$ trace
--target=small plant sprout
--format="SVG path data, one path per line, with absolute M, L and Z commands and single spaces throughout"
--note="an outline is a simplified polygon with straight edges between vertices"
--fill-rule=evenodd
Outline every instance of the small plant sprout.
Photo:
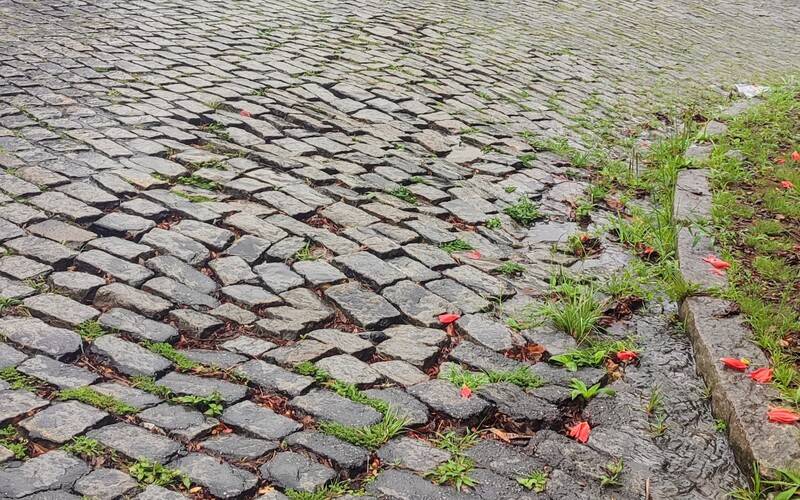
M 68 443 L 61 447 L 62 449 L 70 453 L 88 458 L 95 458 L 100 456 L 104 453 L 105 449 L 99 442 L 94 439 L 89 438 L 85 436 L 76 436 Z
M 328 434 L 355 445 L 365 447 L 371 450 L 375 450 L 392 438 L 404 432 L 407 424 L 407 420 L 398 416 L 395 412 L 389 411 L 384 416 L 382 421 L 374 425 L 363 427 L 351 427 L 332 421 L 327 421 L 319 423 L 319 430 L 324 433 Z
M 722 433 L 726 431 L 728 426 L 726 421 L 722 419 L 716 419 L 714 422 L 714 427 L 715 431 Z
M 525 271 L 526 267 L 516 262 L 509 261 L 504 263 L 496 269 L 497 272 L 506 276 L 514 276 L 522 274 Z
M 401 186 L 389 192 L 389 194 L 398 198 L 404 201 L 413 205 L 417 205 L 417 198 L 414 194 L 409 188 Z
M 485 226 L 489 229 L 500 229 L 502 226 L 502 222 L 500 218 L 498 217 L 495 217 L 488 219 L 485 224 Z
M 469 243 L 461 239 L 457 239 L 452 241 L 440 244 L 441 249 L 448 253 L 460 252 L 469 251 L 474 249 Z
M 201 411 L 206 415 L 212 417 L 221 415 L 224 409 L 221 395 L 215 391 L 211 395 L 207 396 L 188 395 L 173 397 L 172 401 L 179 404 L 185 404 L 193 406 Z
M 624 463 L 622 457 L 618 460 L 607 464 L 604 468 L 604 474 L 600 476 L 600 483 L 602 487 L 612 487 L 621 485 L 620 478 L 621 475 L 624 470 Z
M 546 472 L 542 471 L 534 471 L 523 477 L 518 477 L 516 480 L 524 489 L 533 491 L 536 493 L 541 493 L 545 491 L 547 484 L 548 476 Z
M 105 394 L 100 393 L 89 387 L 84 386 L 64 389 L 55 394 L 59 400 L 75 400 L 109 412 L 114 414 L 123 416 L 138 413 L 139 409 Z
M 462 435 L 455 431 L 448 431 L 444 433 L 437 433 L 437 437 L 433 441 L 436 447 L 448 451 L 454 455 L 461 455 L 468 449 L 476 444 L 479 440 L 479 436 L 476 432 L 468 431 Z
M 318 258 L 314 253 L 310 242 L 306 242 L 302 248 L 296 252 L 294 258 L 298 261 L 308 261 L 317 260 Z
M 540 213 L 537 206 L 532 203 L 528 198 L 523 196 L 516 203 L 505 208 L 503 212 L 521 225 L 526 227 L 532 225 L 534 221 L 540 217 Z
M 588 401 L 596 396 L 601 394 L 610 396 L 614 396 L 616 394 L 614 390 L 610 388 L 601 387 L 600 382 L 589 387 L 581 380 L 574 378 L 570 382 L 570 386 L 571 390 L 570 395 L 573 400 L 579 397 L 583 398 L 584 401 Z
M 452 484 L 458 491 L 462 491 L 466 487 L 474 487 L 478 482 L 469 475 L 474 467 L 474 461 L 462 455 L 458 455 L 443 463 L 438 466 L 433 470 L 426 474 L 435 484 Z
M 99 337 L 108 333 L 97 320 L 89 320 L 81 323 L 76 327 L 76 331 L 82 338 L 88 342 L 91 342 Z
M 154 485 L 163 487 L 180 485 L 188 489 L 191 485 L 191 480 L 178 470 L 169 468 L 157 462 L 149 460 L 145 458 L 140 458 L 128 468 L 128 473 L 142 485 Z

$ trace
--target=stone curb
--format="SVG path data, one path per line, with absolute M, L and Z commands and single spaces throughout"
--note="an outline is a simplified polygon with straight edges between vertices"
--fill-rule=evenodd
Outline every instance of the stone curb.
M 685 299 L 680 305 L 679 316 L 683 320 L 695 353 L 697 370 L 709 388 L 713 414 L 727 422 L 729 440 L 738 464 L 746 474 L 757 463 L 763 476 L 774 477 L 777 469 L 795 469 L 800 467 L 800 440 L 795 426 L 768 422 L 766 414 L 770 405 L 775 405 L 780 396 L 774 386 L 755 383 L 746 374 L 725 368 L 720 362 L 721 357 L 748 358 L 752 367 L 770 366 L 767 357 L 752 341 L 752 333 L 743 316 L 738 313 L 738 306 L 732 302 L 702 295 L 708 291 L 727 287 L 727 277 L 712 272 L 712 267 L 702 259 L 716 252 L 711 238 L 688 227 L 693 221 L 710 220 L 712 196 L 708 180 L 710 172 L 706 169 L 686 169 L 679 171 L 673 204 L 673 215 L 676 222 L 682 225 L 677 234 L 678 262 L 683 279 L 700 287 L 700 294 Z

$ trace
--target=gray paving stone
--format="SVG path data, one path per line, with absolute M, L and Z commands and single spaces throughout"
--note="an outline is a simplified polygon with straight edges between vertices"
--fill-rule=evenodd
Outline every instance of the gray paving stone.
M 87 301 L 91 301 L 97 289 L 106 284 L 105 280 L 96 276 L 87 273 L 67 271 L 68 272 L 56 272 L 48 276 L 47 283 L 51 287 L 58 293 L 66 296 L 78 302 Z
M 196 453 L 192 453 L 171 463 L 170 466 L 186 474 L 194 482 L 207 488 L 211 494 L 218 498 L 237 498 L 248 493 L 255 488 L 259 478 L 248 471 L 230 465 L 207 455 Z
M 215 259 L 209 262 L 209 266 L 215 273 L 220 282 L 225 286 L 230 285 L 234 285 L 238 283 L 252 283 L 256 282 L 258 277 L 251 269 L 245 260 L 240 257 L 233 256 Z
M 240 429 L 259 438 L 270 440 L 280 439 L 302 428 L 301 424 L 281 415 L 277 414 L 268 408 L 257 405 L 249 401 L 243 401 L 226 409 L 221 418 L 226 424 Z
M 177 258 L 170 255 L 162 255 L 147 260 L 145 264 L 150 269 L 164 275 L 201 293 L 210 294 L 214 293 L 219 287 L 216 282 L 201 272 Z
M 237 285 L 224 286 L 220 291 L 225 297 L 237 304 L 246 308 L 267 307 L 283 304 L 283 300 L 279 297 L 260 286 L 242 284 Z
M 116 308 L 132 310 L 145 316 L 156 318 L 160 317 L 173 306 L 170 302 L 161 298 L 130 286 L 120 283 L 112 283 L 97 290 L 93 303 L 96 308 L 103 309 Z M 133 318 L 127 318 L 123 319 L 117 318 L 117 321 L 123 321 L 128 322 L 133 321 Z
M 369 459 L 369 453 L 365 448 L 359 447 L 325 434 L 314 432 L 298 432 L 289 436 L 284 440 L 285 444 L 291 447 L 297 446 L 305 449 L 332 462 L 337 468 L 346 470 L 350 474 L 357 473 L 366 469 Z
M 25 231 L 18 226 L 4 219 L 0 218 L 0 243 L 17 238 L 25 236 Z
M 257 338 L 243 335 L 230 340 L 229 340 L 221 344 L 221 347 L 227 350 L 252 357 L 259 357 L 271 349 L 275 348 L 276 344 Z
M 51 219 L 26 227 L 30 233 L 59 243 L 71 249 L 77 250 L 90 241 L 98 237 L 96 234 L 71 224 L 68 224 L 58 220 Z
M 19 425 L 26 430 L 30 438 L 58 444 L 66 443 L 75 436 L 83 433 L 106 419 L 109 415 L 105 412 L 88 405 L 74 401 L 68 401 L 60 403 L 53 404 L 34 415 L 20 422 Z
M 135 215 L 118 212 L 112 212 L 102 217 L 94 222 L 92 227 L 101 234 L 109 236 L 116 236 L 134 238 L 146 232 L 155 227 L 155 222 L 149 219 Z
M 406 420 L 408 426 L 412 426 L 425 425 L 429 419 L 429 413 L 426 406 L 404 391 L 398 388 L 391 387 L 383 389 L 369 389 L 362 392 L 370 398 L 381 400 L 389 404 L 390 408 L 400 417 Z
M 234 239 L 234 234 L 230 231 L 202 222 L 186 219 L 173 226 L 172 230 L 191 238 L 207 246 L 215 251 L 221 251 Z
M 126 457 L 135 460 L 142 457 L 164 464 L 179 452 L 182 448 L 176 441 L 134 425 L 121 422 L 105 426 L 87 433 L 87 437 L 97 440 L 104 446 L 120 453 Z
M 184 442 L 189 442 L 209 434 L 218 423 L 217 419 L 205 417 L 201 412 L 186 406 L 164 403 L 144 410 L 137 414 L 142 421 L 158 427 L 177 440 Z
M 270 391 L 276 391 L 287 394 L 290 396 L 296 396 L 306 391 L 315 381 L 310 377 L 299 375 L 279 367 L 260 360 L 251 360 L 236 367 L 235 371 L 240 374 L 245 376 L 251 383 Z
M 425 244 L 412 243 L 404 246 L 403 251 L 410 257 L 417 260 L 427 267 L 433 270 L 439 270 L 453 266 L 456 264 L 450 255 L 437 247 L 431 245 Z
M 211 437 L 202 442 L 202 448 L 211 452 L 233 460 L 252 460 L 260 458 L 268 453 L 277 449 L 279 445 L 277 441 L 270 441 L 259 439 L 251 438 L 232 433 L 230 434 L 220 434 Z
M 153 320 L 141 315 L 123 308 L 115 307 L 106 311 L 98 318 L 98 322 L 104 327 L 130 335 L 143 340 L 147 340 L 155 342 L 170 342 L 177 339 L 178 333 L 176 329 L 170 325 Z M 154 309 L 160 313 L 163 309 L 158 307 Z
M 144 491 L 135 497 L 136 500 L 184 500 L 186 497 L 174 491 L 155 485 L 148 485 L 144 490 Z
M 479 420 L 489 409 L 489 405 L 479 397 L 474 396 L 467 398 L 462 398 L 459 393 L 460 388 L 447 381 L 436 379 L 409 387 L 408 392 L 427 405 L 433 410 L 444 414 L 451 418 L 466 422 Z
M 199 349 L 181 349 L 180 353 L 192 360 L 208 366 L 214 366 L 226 370 L 246 361 L 247 357 L 227 351 L 222 351 Z
M 514 384 L 503 382 L 489 384 L 478 389 L 477 393 L 496 407 L 498 411 L 518 421 L 530 421 L 537 425 L 557 421 L 560 417 L 560 411 L 557 406 L 535 395 L 530 395 Z
M 211 396 L 214 392 L 218 392 L 225 404 L 232 404 L 243 399 L 246 395 L 247 389 L 244 385 L 235 384 L 222 380 L 211 378 L 205 378 L 191 375 L 187 375 L 175 372 L 171 372 L 157 381 L 159 385 L 164 385 L 177 395 L 191 395 L 205 397 Z
M 191 337 L 206 338 L 214 332 L 224 326 L 224 323 L 213 316 L 189 309 L 174 309 L 169 314 L 169 319 L 173 321 L 179 331 L 188 333 Z
M 0 274 L 4 274 L 10 278 L 21 281 L 43 277 L 53 271 L 52 267 L 46 264 L 43 264 L 19 255 L 7 255 L 0 258 Z
M 61 328 L 53 327 L 36 318 L 18 317 L 8 316 L 0 319 L 0 331 L 6 339 L 26 349 L 49 356 L 59 360 L 73 358 L 82 348 L 82 340 L 75 332 Z
M 382 415 L 371 407 L 351 401 L 330 391 L 316 389 L 305 395 L 295 397 L 290 401 L 290 405 L 307 414 L 311 415 L 319 420 L 327 420 L 336 422 L 346 426 L 357 427 L 372 425 L 382 420 Z
M 485 273 L 471 266 L 463 265 L 458 267 L 445 270 L 443 274 L 471 289 L 480 295 L 494 297 L 508 297 L 513 296 L 515 292 L 512 286 L 500 278 Z
M 77 480 L 89 473 L 90 467 L 80 459 L 60 450 L 55 450 L 44 454 L 22 463 L 16 467 L 7 467 L 0 470 L 0 493 L 8 498 L 16 498 L 31 497 L 37 494 L 43 494 L 63 488 L 67 489 L 72 487 Z
M 198 292 L 192 288 L 167 277 L 156 277 L 145 282 L 142 286 L 142 290 L 161 297 L 175 304 L 190 307 L 201 310 L 217 307 L 219 303 L 216 299 L 209 295 Z
M 376 383 L 381 380 L 381 375 L 364 362 L 348 354 L 342 354 L 324 358 L 318 361 L 316 365 L 327 372 L 330 376 L 337 380 L 350 384 L 361 386 L 368 386 Z
M 232 243 L 225 251 L 226 255 L 239 257 L 251 265 L 258 261 L 268 248 L 275 248 L 283 243 L 295 239 L 293 238 L 287 238 L 280 242 L 270 247 L 271 242 L 267 240 L 251 235 L 244 235 Z M 289 254 L 294 255 L 295 251 Z M 302 243 L 303 240 L 298 238 Z
M 509 328 L 504 324 L 485 314 L 472 314 L 463 316 L 457 320 L 455 324 L 458 331 L 476 343 L 495 351 L 504 351 L 513 348 L 515 345 L 514 336 Z
M 93 340 L 90 351 L 96 355 L 118 371 L 128 376 L 152 376 L 157 377 L 171 369 L 171 363 L 164 358 L 134 343 L 122 339 L 115 335 L 105 335 Z
M 426 473 L 436 468 L 438 465 L 447 461 L 451 458 L 450 452 L 436 448 L 429 443 L 420 439 L 416 439 L 405 437 L 400 437 L 390 441 L 381 447 L 377 452 L 378 457 L 384 464 L 390 464 L 394 467 L 406 469 L 421 473 Z
M 23 390 L 0 390 L 0 396 L 2 396 L 4 404 L 0 409 L 0 424 L 4 424 L 9 421 L 35 410 L 46 406 L 50 403 L 46 400 L 41 398 L 30 392 Z
M 444 313 L 457 311 L 457 307 L 419 285 L 408 280 L 404 280 L 383 290 L 382 295 L 393 304 L 400 309 L 410 322 L 421 326 L 430 327 L 439 325 L 438 316 Z
M 331 300 L 345 312 L 355 323 L 364 328 L 373 329 L 384 327 L 399 320 L 400 313 L 387 301 L 382 297 L 365 289 L 356 283 L 346 283 L 328 288 L 325 292 L 325 296 Z
M 179 259 L 193 266 L 201 264 L 208 260 L 210 256 L 208 249 L 200 243 L 175 231 L 168 231 L 157 227 L 152 229 L 148 232 L 140 239 L 140 243 L 154 248 L 160 253 L 170 255 Z
M 62 389 L 79 387 L 89 385 L 96 381 L 100 378 L 93 373 L 83 368 L 63 363 L 45 356 L 37 355 L 26 360 L 17 367 L 19 371 L 27 375 L 37 378 L 57 387 Z
M 304 277 L 312 286 L 316 287 L 326 285 L 334 284 L 346 281 L 347 277 L 337 269 L 326 262 L 317 260 L 315 261 L 300 261 L 293 264 L 293 270 Z
M 81 254 L 76 257 L 75 261 L 79 269 L 90 271 L 103 275 L 108 275 L 131 286 L 138 286 L 154 275 L 151 271 L 140 265 L 126 261 L 105 252 L 98 250 L 90 250 Z
M 238 213 L 228 217 L 224 220 L 225 224 L 236 228 L 244 233 L 248 233 L 262 239 L 268 241 L 271 245 L 287 237 L 287 233 L 278 227 L 254 215 L 241 213 Z
M 435 271 L 433 271 L 421 263 L 415 260 L 405 256 L 401 256 L 387 261 L 389 265 L 393 266 L 405 274 L 407 278 L 419 283 L 426 282 L 440 278 L 441 274 Z M 432 290 L 436 294 L 436 290 Z M 445 297 L 446 299 L 450 300 L 449 298 Z
M 231 303 L 226 303 L 209 311 L 210 314 L 224 321 L 229 321 L 243 325 L 249 325 L 255 322 L 259 318 L 255 314 L 236 305 Z
M 435 294 L 441 297 L 452 304 L 457 304 L 459 309 L 466 314 L 472 314 L 486 310 L 491 306 L 490 302 L 466 287 L 450 279 L 442 279 L 426 283 L 426 288 Z
M 423 372 L 414 366 L 404 361 L 398 360 L 392 360 L 373 363 L 369 366 L 390 381 L 403 386 L 410 386 L 428 380 L 428 376 Z
M 2 297 L 19 300 L 35 293 L 36 291 L 33 287 L 29 286 L 22 281 L 6 278 L 0 275 L 0 297 Z
M 393 284 L 405 278 L 405 274 L 385 262 L 379 258 L 368 252 L 359 252 L 338 257 L 334 261 L 337 265 L 341 266 L 348 275 L 352 277 L 356 277 L 365 282 L 376 290 Z
M 137 481 L 130 476 L 115 469 L 101 468 L 95 470 L 78 480 L 74 487 L 75 491 L 86 497 L 101 500 L 112 500 L 134 492 L 138 486 Z
M 74 327 L 84 322 L 93 320 L 99 316 L 100 312 L 93 307 L 87 306 L 67 297 L 58 294 L 46 293 L 26 298 L 23 301 L 24 306 L 35 316 L 40 317 L 56 325 L 63 326 Z
M 134 261 L 140 258 L 148 258 L 154 253 L 152 248 L 120 238 L 114 236 L 94 239 L 87 244 L 87 247 L 103 251 L 126 260 Z
M 312 340 L 304 339 L 292 344 L 278 347 L 267 352 L 262 356 L 267 360 L 272 361 L 282 366 L 293 367 L 300 363 L 308 361 L 314 361 L 337 352 L 335 347 Z
M 487 372 L 492 371 L 512 371 L 525 364 L 506 357 L 489 349 L 469 341 L 463 341 L 450 352 L 450 358 L 455 361 L 476 369 Z
M 4 343 L 0 342 L 0 370 L 10 367 L 16 366 L 27 358 L 25 354 Z
M 156 396 L 133 387 L 114 382 L 106 382 L 92 385 L 91 388 L 97 392 L 110 396 L 124 403 L 134 407 L 140 410 L 154 406 L 162 401 Z
M 260 468 L 261 476 L 284 488 L 289 488 L 299 491 L 311 492 L 322 487 L 335 478 L 336 474 L 334 470 L 316 462 L 303 455 L 293 452 L 283 452 L 278 454 Z
M 306 334 L 305 338 L 317 341 L 328 345 L 334 347 L 340 351 L 353 356 L 363 361 L 368 359 L 374 351 L 374 345 L 370 342 L 354 334 L 334 329 L 322 329 L 310 332 Z
M 280 263 L 265 263 L 255 267 L 254 270 L 259 276 L 265 286 L 275 293 L 281 293 L 304 284 L 304 278 L 293 272 L 286 264 Z
M 67 196 L 62 193 L 54 192 L 46 192 L 29 199 L 30 203 L 44 211 L 64 216 L 79 223 L 91 221 L 102 216 L 102 211 Z

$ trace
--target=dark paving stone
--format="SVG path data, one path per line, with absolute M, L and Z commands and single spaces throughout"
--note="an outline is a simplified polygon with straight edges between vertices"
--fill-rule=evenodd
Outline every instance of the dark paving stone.
M 349 384 L 353 384 L 359 386 L 368 386 L 376 383 L 381 380 L 381 375 L 364 362 L 354 357 L 347 354 L 341 354 L 324 358 L 315 363 L 318 367 L 326 371 L 329 375 L 335 379 Z
M 362 392 L 370 398 L 381 400 L 387 403 L 392 411 L 396 412 L 398 416 L 406 420 L 408 426 L 425 425 L 429 419 L 429 413 L 427 407 L 412 396 L 398 388 L 391 387 L 383 389 L 369 389 Z
M 374 351 L 374 345 L 370 342 L 354 334 L 333 329 L 316 330 L 306 334 L 305 338 L 318 341 L 336 348 L 340 351 L 351 355 L 359 359 L 364 360 L 368 359 Z
M 164 464 L 181 450 L 181 446 L 176 442 L 166 437 L 148 431 L 140 427 L 125 423 L 117 423 L 88 432 L 87 437 L 97 440 L 106 447 L 112 449 L 133 460 L 143 457 Z
M 0 395 L 3 399 L 3 404 L 0 408 L 0 425 L 6 422 L 48 405 L 48 401 L 37 396 L 25 390 L 1 390 Z
M 59 326 L 74 327 L 84 322 L 93 320 L 101 313 L 93 307 L 84 305 L 72 299 L 58 294 L 50 293 L 46 293 L 26 298 L 23 301 L 23 305 L 35 316 L 43 318 L 52 324 Z
M 244 401 L 226 409 L 221 418 L 228 425 L 239 428 L 262 439 L 273 440 L 282 438 L 302 428 L 300 424 L 288 418 L 278 414 L 267 408 L 248 401 Z
M 61 328 L 53 327 L 36 318 L 10 317 L 0 318 L 0 331 L 6 339 L 26 349 L 61 360 L 73 357 L 82 349 L 82 340 L 75 332 Z
M 115 382 L 107 382 L 93 385 L 90 387 L 97 392 L 113 397 L 113 398 L 140 410 L 154 406 L 162 402 L 158 397 L 142 390 Z
M 69 401 L 55 404 L 20 422 L 19 425 L 27 431 L 30 438 L 58 444 L 62 444 L 93 427 L 108 417 L 108 413 L 82 403 L 74 401 Z
M 79 269 L 94 272 L 101 275 L 109 275 L 114 278 L 135 287 L 140 285 L 154 275 L 151 271 L 140 265 L 126 261 L 105 252 L 98 250 L 91 250 L 81 253 L 75 260 Z
M 71 488 L 77 480 L 89 473 L 90 467 L 80 459 L 57 449 L 22 463 L 15 467 L 7 467 L 0 470 L 0 494 L 8 498 L 21 498 L 39 494 L 46 494 L 55 490 Z
M 252 438 L 230 433 L 232 434 L 220 434 L 211 437 L 202 442 L 202 448 L 211 452 L 221 455 L 226 458 L 234 460 L 253 460 L 261 457 L 274 450 L 278 449 L 279 445 L 277 441 L 270 441 Z
M 17 369 L 21 372 L 56 386 L 62 389 L 78 387 L 89 385 L 96 381 L 99 377 L 95 374 L 83 368 L 76 366 L 63 363 L 45 356 L 37 355 L 30 358 L 18 365 Z
M 146 260 L 145 264 L 150 269 L 166 276 L 195 290 L 200 293 L 211 294 L 217 290 L 218 286 L 215 281 L 190 265 L 170 255 L 163 255 Z
M 152 320 L 134 312 L 123 308 L 115 307 L 106 311 L 98 318 L 98 322 L 103 326 L 112 330 L 121 332 L 143 340 L 147 340 L 155 342 L 170 342 L 177 339 L 178 333 L 176 329 L 170 325 Z M 160 311 L 161 309 L 157 307 L 156 310 Z
M 371 407 L 351 401 L 327 390 L 313 390 L 306 395 L 295 397 L 290 401 L 290 405 L 320 420 L 330 420 L 347 426 L 356 427 L 372 425 L 382 420 L 382 415 Z
M 322 433 L 312 432 L 298 432 L 286 438 L 283 443 L 291 447 L 297 446 L 305 449 L 332 462 L 337 468 L 343 469 L 351 475 L 365 470 L 368 464 L 369 454 L 367 450 Z
M 425 473 L 434 469 L 440 464 L 447 461 L 451 458 L 451 453 L 445 450 L 436 448 L 428 442 L 418 439 L 403 437 L 399 437 L 388 442 L 377 451 L 377 456 L 384 464 L 390 464 L 394 467 L 410 470 L 421 473 Z
M 439 325 L 438 316 L 444 313 L 456 311 L 457 307 L 419 285 L 408 280 L 404 280 L 383 290 L 382 295 L 393 304 L 414 324 L 421 326 L 430 327 Z
M 92 342 L 91 351 L 101 359 L 123 374 L 131 376 L 148 376 L 157 377 L 171 369 L 172 364 L 164 358 L 134 343 L 126 341 L 114 335 L 103 335 Z
M 367 290 L 357 283 L 348 283 L 331 287 L 325 291 L 325 295 L 344 311 L 356 324 L 367 329 L 375 329 L 387 326 L 399 319 L 400 313 L 383 297 Z
M 74 486 L 74 490 L 84 496 L 100 500 L 112 500 L 116 498 L 123 497 L 134 492 L 138 487 L 137 481 L 130 476 L 118 470 L 105 468 L 95 469 L 95 470 L 78 480 Z
M 233 404 L 242 399 L 246 396 L 247 390 L 246 386 L 231 383 L 223 380 L 187 375 L 175 372 L 171 372 L 158 380 L 158 384 L 168 387 L 171 391 L 177 395 L 191 395 L 205 397 L 211 396 L 215 392 L 219 393 L 222 399 L 225 404 Z
M 290 396 L 296 396 L 303 393 L 313 384 L 314 380 L 310 377 L 299 375 L 279 367 L 260 360 L 252 360 L 236 367 L 235 371 L 240 374 L 245 376 L 252 383 L 269 391 L 276 391 L 287 394 Z
M 108 309 L 131 310 L 149 318 L 159 318 L 172 307 L 171 302 L 133 287 L 120 283 L 112 283 L 97 290 L 93 304 L 100 309 Z M 115 321 L 128 325 L 131 330 L 135 328 L 134 324 L 142 325 L 137 318 L 120 312 L 116 312 L 113 319 L 107 318 L 108 322 Z M 159 335 L 164 329 L 158 328 Z
M 435 411 L 440 412 L 454 419 L 468 422 L 479 420 L 491 407 L 483 400 L 475 396 L 463 399 L 460 395 L 460 388 L 445 380 L 432 380 L 412 386 L 407 389 L 410 394 L 418 399 Z
M 204 309 L 217 307 L 220 303 L 209 295 L 195 291 L 194 289 L 167 277 L 158 277 L 147 281 L 142 286 L 142 290 L 157 295 L 178 305 L 189 306 L 198 309 Z
M 79 272 L 57 272 L 50 275 L 47 281 L 48 285 L 52 287 L 55 292 L 66 296 L 78 302 L 91 301 L 97 289 L 106 284 L 106 281 L 99 277 L 87 273 Z
M 206 417 L 200 412 L 187 406 L 164 403 L 144 410 L 137 415 L 142 421 L 160 428 L 179 441 L 186 442 L 194 440 L 207 434 L 219 423 L 216 419 Z
M 207 488 L 211 494 L 218 498 L 237 498 L 253 490 L 258 482 L 257 476 L 243 469 L 237 468 L 210 456 L 198 453 L 192 453 L 171 463 L 170 466 L 184 473 L 194 482 Z
M 334 478 L 336 474 L 334 470 L 311 460 L 305 456 L 294 452 L 281 452 L 260 468 L 262 478 L 269 480 L 280 487 L 293 489 L 299 491 L 311 492 L 324 486 Z
M 203 245 L 194 240 L 175 231 L 169 231 L 158 228 L 153 228 L 140 239 L 140 243 L 154 248 L 160 253 L 170 255 L 179 259 L 190 265 L 198 265 L 206 261 L 210 256 L 208 249 Z

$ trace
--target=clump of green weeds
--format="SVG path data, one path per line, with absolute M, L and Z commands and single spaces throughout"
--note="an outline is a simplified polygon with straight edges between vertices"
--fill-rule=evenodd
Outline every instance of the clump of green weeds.
M 28 440 L 21 436 L 11 424 L 4 427 L 0 427 L 0 446 L 3 446 L 11 452 L 17 460 L 25 460 L 28 456 Z
M 94 320 L 88 320 L 79 324 L 74 330 L 86 341 L 90 342 L 108 333 L 98 321 Z
M 222 414 L 224 409 L 222 396 L 216 390 L 207 396 L 190 395 L 178 396 L 172 398 L 172 402 L 182 404 L 190 405 L 201 411 L 208 416 L 214 417 Z
M 389 194 L 402 200 L 413 205 L 417 205 L 417 198 L 411 190 L 406 187 L 401 186 L 389 192 Z
M 519 224 L 526 227 L 532 225 L 534 221 L 541 217 L 538 207 L 525 196 L 519 198 L 516 203 L 503 209 L 503 212 Z
M 440 244 L 441 249 L 448 253 L 460 252 L 473 250 L 474 248 L 467 242 L 461 239 L 457 239 L 452 241 Z
M 149 460 L 145 458 L 140 458 L 128 468 L 128 473 L 141 484 L 145 486 L 150 485 L 154 485 L 163 487 L 174 486 L 182 486 L 187 489 L 191 486 L 191 480 L 185 475 L 178 470 L 169 468 L 157 462 Z
M 118 415 L 129 415 L 138 413 L 138 409 L 128 404 L 118 400 L 108 395 L 102 394 L 91 388 L 85 386 L 60 390 L 57 394 L 58 400 L 75 400 L 109 412 Z
M 536 493 L 541 493 L 545 491 L 547 486 L 548 476 L 546 472 L 542 471 L 533 471 L 525 476 L 516 478 L 516 481 L 524 488 L 535 492 Z

